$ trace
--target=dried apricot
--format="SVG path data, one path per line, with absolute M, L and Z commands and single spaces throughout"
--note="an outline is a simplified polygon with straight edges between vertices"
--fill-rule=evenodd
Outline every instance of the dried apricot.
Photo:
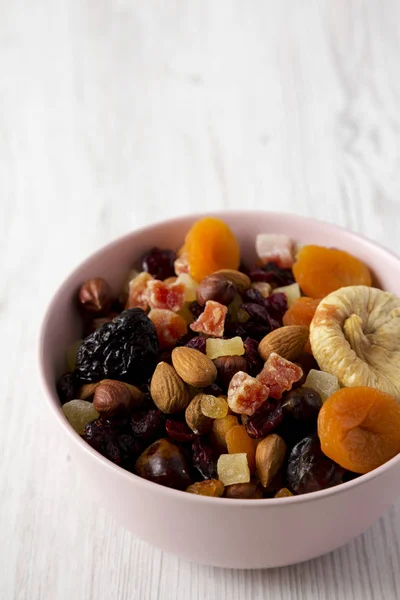
M 306 297 L 301 297 L 295 300 L 283 316 L 283 325 L 301 325 L 309 327 L 320 301 L 321 300 L 317 299 Z M 305 346 L 304 350 L 312 354 L 310 341 L 308 340 Z
M 344 388 L 334 393 L 324 404 L 320 411 L 318 419 L 318 433 L 324 454 L 344 468 L 357 473 L 366 473 L 378 467 L 400 452 L 400 408 L 394 397 L 373 388 L 363 387 Z
M 246 453 L 249 468 L 251 473 L 254 473 L 256 464 L 255 461 L 255 457 L 257 442 L 249 436 L 244 426 L 245 425 L 238 425 L 229 429 L 226 434 L 226 441 L 228 452 L 229 454 Z
M 313 298 L 322 298 L 339 288 L 354 285 L 361 285 L 372 286 L 371 273 L 365 264 L 351 254 L 341 250 L 314 245 L 306 245 L 301 248 L 297 256 L 296 262 L 293 266 L 293 272 L 296 280 L 304 294 Z
M 196 222 L 191 228 L 186 236 L 183 253 L 189 265 L 189 272 L 192 278 L 200 283 L 204 278 L 212 273 L 221 269 L 238 269 L 240 260 L 240 250 L 238 242 L 235 236 L 229 227 L 222 221 L 214 217 L 206 217 Z

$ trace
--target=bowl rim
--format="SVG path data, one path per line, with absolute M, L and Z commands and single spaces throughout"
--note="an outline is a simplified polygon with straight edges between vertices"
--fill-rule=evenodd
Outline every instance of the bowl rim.
M 379 467 L 350 481 L 325 489 L 305 494 L 281 498 L 243 499 L 217 498 L 188 493 L 161 485 L 143 478 L 114 463 L 92 448 L 72 427 L 63 415 L 56 392 L 54 382 L 48 381 L 45 373 L 46 337 L 50 319 L 57 306 L 58 298 L 63 295 L 77 271 L 83 269 L 101 254 L 112 251 L 121 244 L 138 235 L 144 234 L 158 227 L 192 221 L 208 216 L 213 216 L 221 218 L 237 218 L 260 215 L 264 218 L 269 215 L 276 219 L 294 219 L 300 224 L 311 224 L 327 230 L 331 233 L 336 231 L 359 240 L 372 251 L 380 251 L 385 258 L 398 261 L 400 257 L 379 243 L 371 240 L 362 234 L 354 232 L 344 227 L 311 217 L 288 213 L 259 210 L 223 210 L 181 215 L 166 219 L 158 220 L 117 237 L 110 242 L 96 249 L 85 259 L 74 266 L 53 292 L 45 310 L 40 327 L 37 352 L 39 376 L 42 389 L 45 393 L 47 405 L 63 430 L 88 456 L 117 477 L 126 479 L 133 484 L 153 492 L 165 495 L 177 500 L 181 499 L 189 502 L 204 503 L 210 505 L 252 508 L 286 506 L 319 500 L 349 491 L 374 479 L 381 476 L 400 461 L 400 453 Z

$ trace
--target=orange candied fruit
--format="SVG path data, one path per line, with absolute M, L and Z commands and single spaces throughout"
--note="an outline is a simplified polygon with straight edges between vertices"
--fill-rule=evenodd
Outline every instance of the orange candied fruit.
M 220 269 L 238 269 L 240 261 L 240 249 L 238 241 L 228 225 L 221 220 L 214 217 L 206 217 L 197 221 L 191 228 L 186 236 L 184 246 L 182 250 L 188 262 L 190 275 L 195 281 L 200 282 L 207 276 Z
M 342 287 L 357 285 L 361 285 L 372 286 L 372 281 L 371 274 L 367 266 L 354 256 L 344 251 L 315 245 L 306 245 L 301 248 L 297 255 L 296 261 L 293 266 L 293 272 L 296 280 L 304 294 L 312 298 L 322 298 L 334 291 Z
M 294 301 L 283 317 L 283 325 L 299 325 L 309 327 L 320 301 L 321 300 L 307 297 L 300 297 Z M 305 351 L 311 353 L 311 346 L 309 340 L 308 340 L 305 346 Z
M 336 392 L 326 400 L 321 409 L 318 418 L 318 434 L 320 439 L 322 451 L 331 459 L 346 469 L 358 473 L 366 473 L 380 466 L 400 452 L 400 407 L 395 398 L 383 392 L 373 388 L 361 386 L 362 387 L 343 388 Z

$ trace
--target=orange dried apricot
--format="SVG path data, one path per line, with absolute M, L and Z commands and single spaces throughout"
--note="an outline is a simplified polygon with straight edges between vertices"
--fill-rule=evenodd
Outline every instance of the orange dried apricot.
M 322 298 L 334 291 L 342 287 L 356 285 L 361 285 L 372 286 L 371 273 L 365 264 L 352 255 L 344 251 L 315 245 L 307 245 L 302 247 L 298 253 L 295 264 L 293 266 L 293 272 L 296 280 L 304 294 L 312 298 Z
M 229 454 L 246 453 L 249 468 L 251 473 L 254 473 L 256 465 L 255 461 L 255 457 L 257 442 L 249 436 L 244 426 L 245 425 L 238 425 L 229 429 L 226 434 L 226 441 L 228 452 Z
M 229 227 L 222 221 L 214 217 L 206 217 L 197 221 L 191 228 L 186 236 L 183 252 L 189 264 L 189 271 L 192 278 L 198 282 L 202 281 L 206 276 L 220 269 L 238 269 L 240 261 L 240 250 L 238 242 L 235 236 Z
M 400 452 L 400 407 L 394 397 L 373 388 L 363 387 L 343 388 L 327 399 L 320 411 L 318 419 L 318 432 L 323 452 L 334 461 L 346 469 L 358 473 L 366 473 L 380 466 Z
M 283 325 L 300 325 L 309 327 L 320 301 L 321 300 L 317 299 L 306 297 L 300 297 L 293 302 L 293 303 L 283 316 Z M 308 340 L 304 348 L 307 353 L 312 353 L 311 348 L 310 341 Z

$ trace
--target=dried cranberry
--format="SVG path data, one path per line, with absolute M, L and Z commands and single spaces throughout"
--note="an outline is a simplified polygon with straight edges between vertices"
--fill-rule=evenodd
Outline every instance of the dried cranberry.
M 205 307 L 200 305 L 197 301 L 193 301 L 189 306 L 189 309 L 190 311 L 196 319 L 201 315 L 204 310 Z
M 258 342 L 248 336 L 244 341 L 245 352 L 245 356 L 247 361 L 248 369 L 248 373 L 253 376 L 255 376 L 262 370 L 263 366 L 263 362 L 258 352 Z
M 187 347 L 192 348 L 198 350 L 203 353 L 206 354 L 206 338 L 199 336 L 195 336 L 197 337 L 193 337 L 190 341 L 185 344 Z
M 74 378 L 72 373 L 64 373 L 60 378 L 57 384 L 57 391 L 60 401 L 62 405 L 74 399 L 75 397 L 75 385 Z
M 189 428 L 185 423 L 171 419 L 167 419 L 165 427 L 166 427 L 166 431 L 169 437 L 174 440 L 181 443 L 190 442 L 196 439 L 197 436 Z
M 287 310 L 288 306 L 286 294 L 282 293 L 274 293 L 264 299 L 264 305 L 271 317 L 279 321 L 281 326 L 283 316 Z
M 249 436 L 256 439 L 264 437 L 276 429 L 281 423 L 283 419 L 282 405 L 275 400 L 268 398 L 260 408 L 251 416 L 246 420 L 245 427 Z
M 288 486 L 295 494 L 301 494 L 308 493 L 324 489 L 340 484 L 342 481 L 344 469 L 331 460 L 322 452 L 318 436 L 314 434 L 303 439 L 293 448 L 288 458 L 288 463 L 286 475 Z
M 147 442 L 157 439 L 162 434 L 164 426 L 164 419 L 161 411 L 157 409 L 154 409 L 147 412 L 141 411 L 136 412 L 131 415 L 131 428 L 135 437 L 145 440 Z
M 170 250 L 160 249 L 155 247 L 143 255 L 142 260 L 142 270 L 151 274 L 154 278 L 162 280 L 175 276 L 174 262 L 176 259 L 176 253 Z
M 212 479 L 217 477 L 216 459 L 214 451 L 209 441 L 204 438 L 197 438 L 192 444 L 192 458 L 193 464 L 196 469 L 204 479 Z

